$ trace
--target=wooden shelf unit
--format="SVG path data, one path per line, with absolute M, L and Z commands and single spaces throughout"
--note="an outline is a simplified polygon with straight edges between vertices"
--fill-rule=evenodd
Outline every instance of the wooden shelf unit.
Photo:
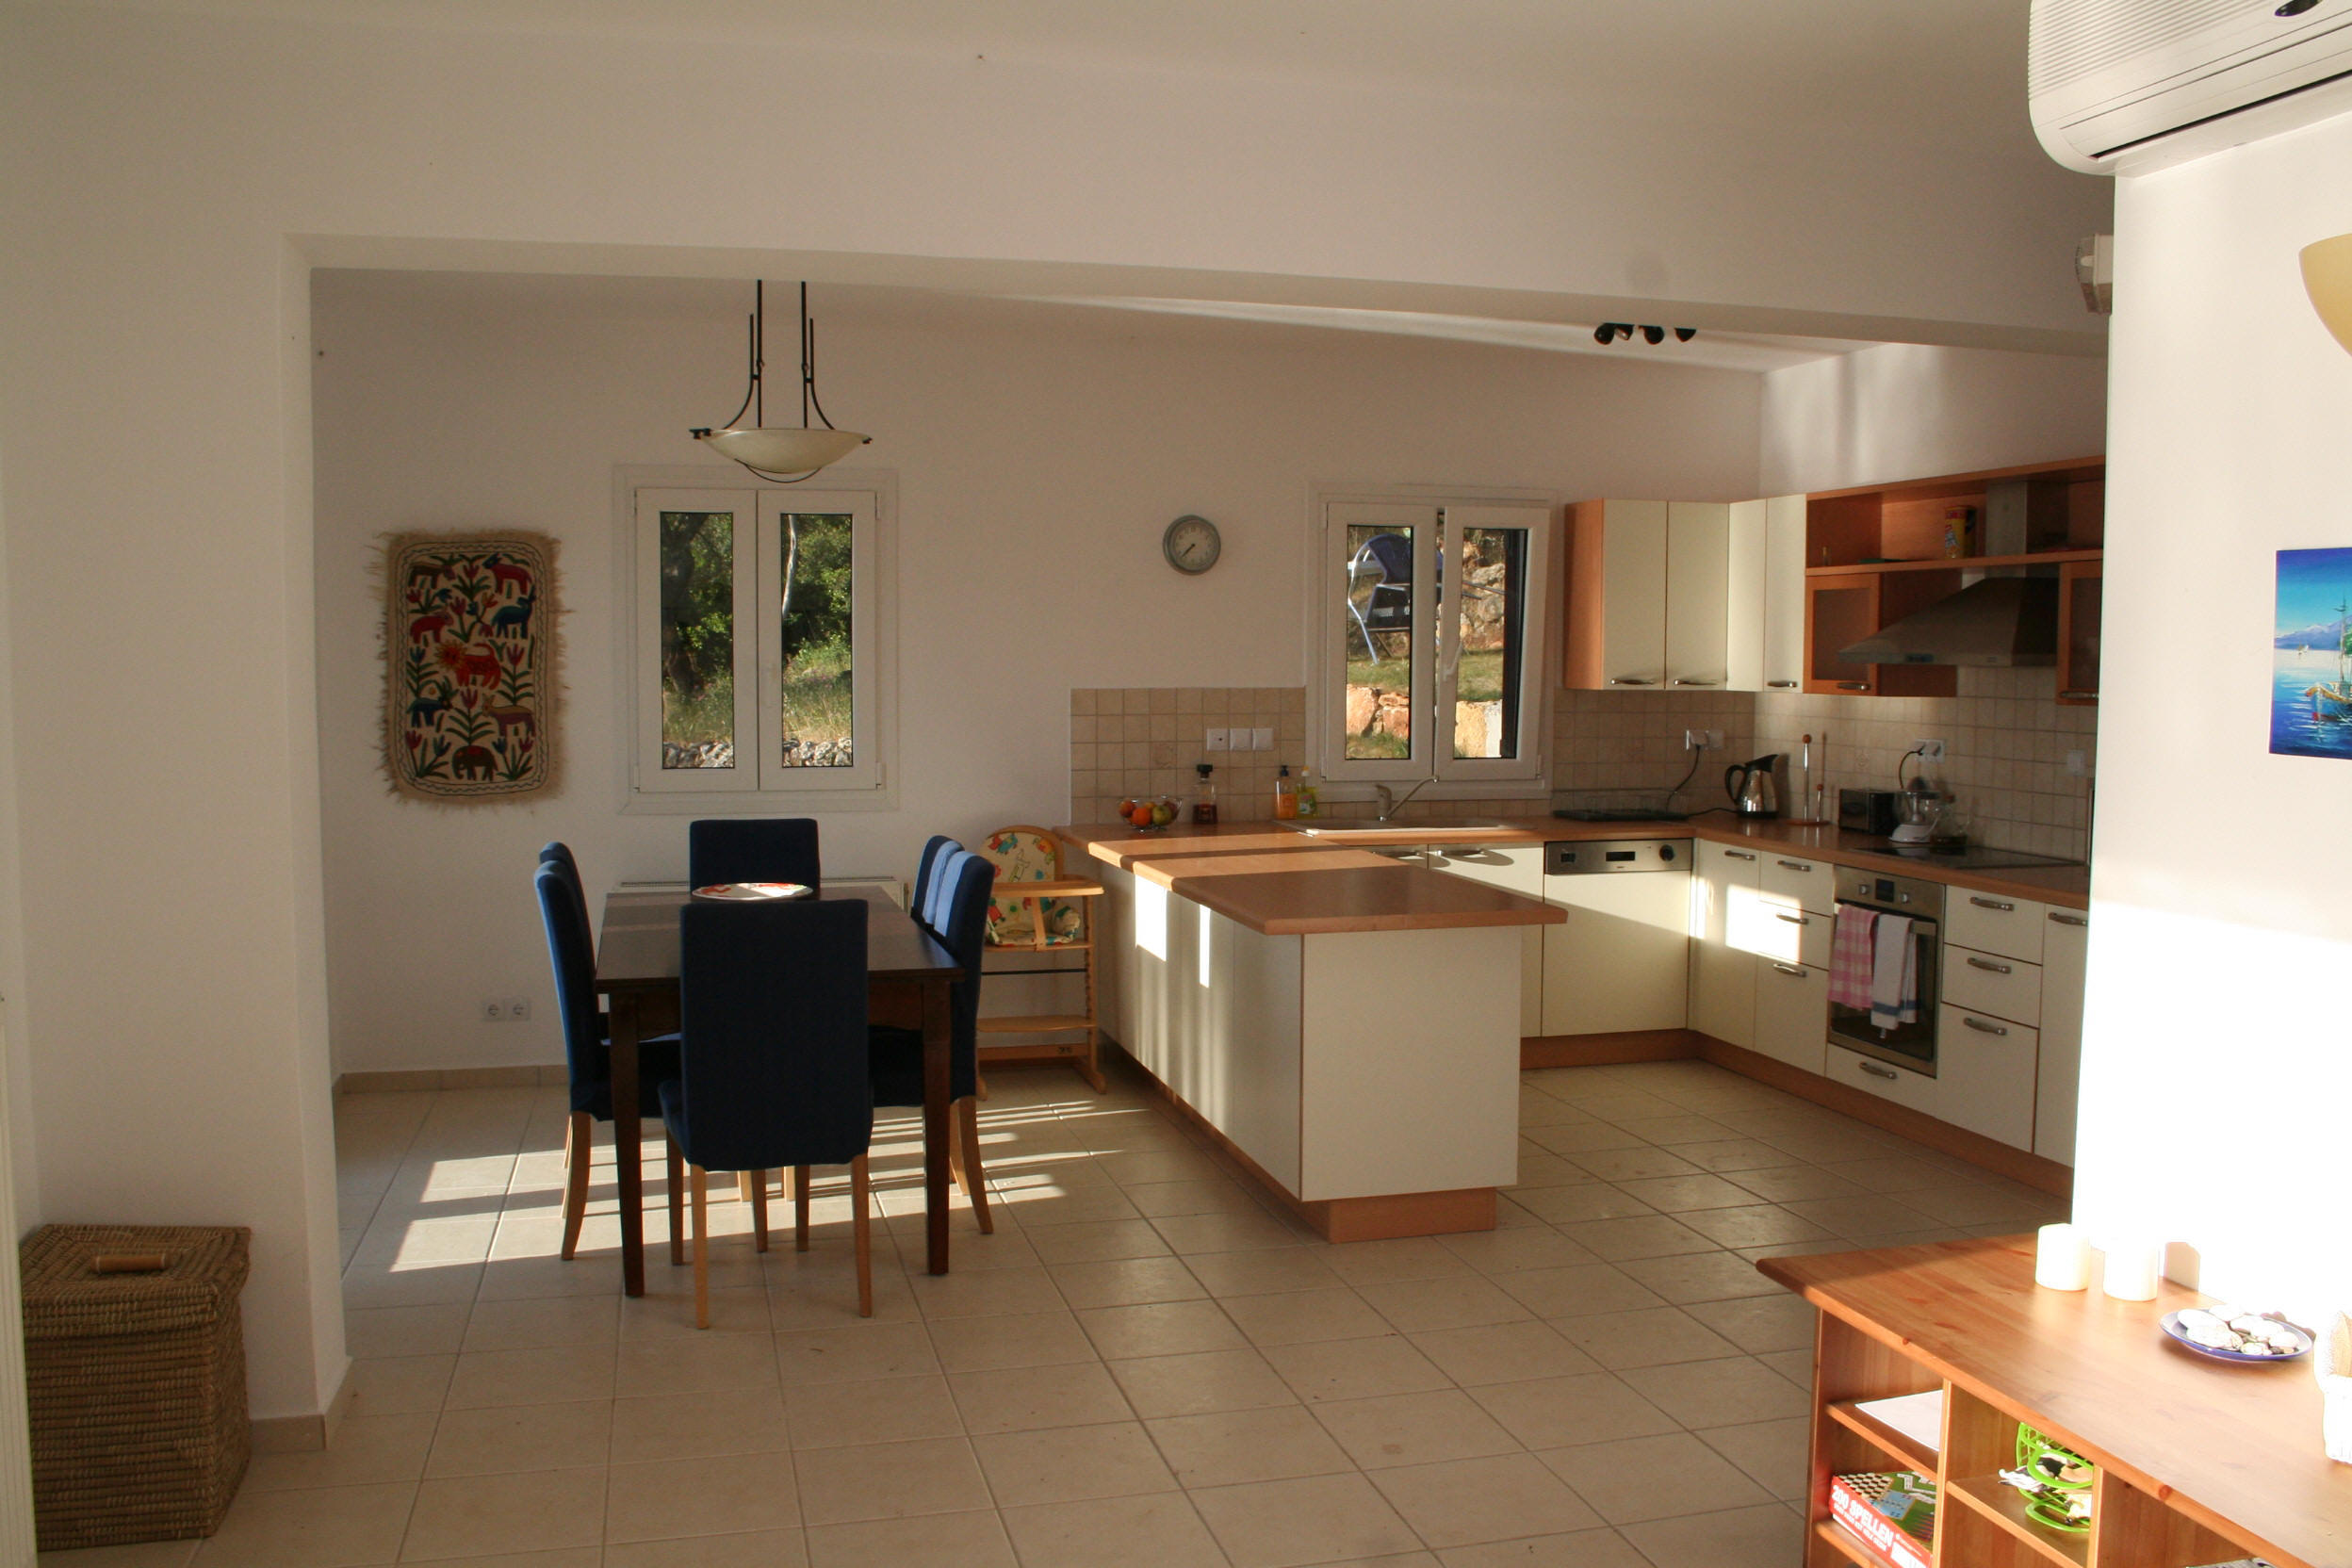
M 1829 1513 L 1829 1480 L 1837 1474 L 1902 1468 L 1935 1476 L 1939 1493 L 1934 1560 L 1938 1568 L 2198 1568 L 2259 1554 L 2280 1568 L 2336 1568 L 2352 1561 L 2352 1467 L 2332 1464 L 2320 1448 L 2319 1391 L 2305 1364 L 2237 1368 L 2204 1360 L 2172 1346 L 2156 1325 L 2163 1313 L 2208 1299 L 2167 1282 L 2153 1302 L 2117 1302 L 2096 1292 L 2056 1293 L 2034 1286 L 2032 1235 L 1764 1260 L 1757 1268 L 1819 1308 L 1805 1568 L 1884 1562 Z M 2027 1517 L 2022 1497 L 1996 1476 L 2014 1464 L 2017 1429 L 2022 1420 L 2095 1464 L 2093 1528 L 2085 1535 L 2050 1530 Z M 1854 1408 L 1856 1402 L 1941 1389 L 1945 1396 L 1942 1442 L 1935 1453 Z

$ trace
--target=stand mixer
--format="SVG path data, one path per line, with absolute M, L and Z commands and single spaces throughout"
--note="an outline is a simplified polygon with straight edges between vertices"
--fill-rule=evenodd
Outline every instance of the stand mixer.
M 1914 776 L 1896 797 L 1900 821 L 1889 835 L 1895 844 L 1928 844 L 1933 839 L 1943 797 L 1927 784 L 1923 775 Z

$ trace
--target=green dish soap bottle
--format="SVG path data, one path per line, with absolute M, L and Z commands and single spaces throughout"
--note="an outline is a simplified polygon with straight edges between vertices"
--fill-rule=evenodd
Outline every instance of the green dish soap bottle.
M 1302 766 L 1299 775 L 1298 789 L 1297 815 L 1300 818 L 1312 818 L 1318 815 L 1319 808 L 1316 789 L 1313 781 L 1311 770 Z

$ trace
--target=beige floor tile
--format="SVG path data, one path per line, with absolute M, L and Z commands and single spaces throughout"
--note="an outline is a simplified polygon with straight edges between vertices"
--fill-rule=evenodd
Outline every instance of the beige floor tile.
M 436 1568 L 598 1568 L 607 1560 L 603 1548 L 596 1546 L 580 1546 L 549 1550 L 498 1554 L 436 1560 Z
M 1411 1237 L 1388 1240 L 1355 1243 L 1330 1249 L 1326 1261 L 1348 1283 L 1359 1286 L 1396 1282 L 1437 1279 L 1462 1275 L 1469 1266 L 1461 1256 L 1439 1243 L 1445 1238 Z
M 482 1272 L 480 1300 L 512 1299 L 564 1295 L 610 1296 L 619 1294 L 621 1273 L 617 1247 L 617 1224 L 611 1227 L 614 1240 L 609 1250 L 583 1246 L 575 1260 L 564 1261 L 558 1255 L 562 1222 L 510 1222 L 507 1231 L 513 1233 L 512 1250 L 505 1231 Z M 583 1244 L 594 1238 L 594 1230 L 583 1231 Z
M 1690 1229 L 1723 1247 L 1744 1248 L 1836 1239 L 1838 1233 L 1785 1207 L 1768 1204 L 1711 1209 L 1683 1214 L 1677 1217 Z M 1820 1200 L 1834 1205 L 1838 1200 Z
M 820 1266 L 796 1270 L 789 1264 L 776 1266 L 773 1252 L 768 1271 L 767 1307 L 770 1326 L 780 1332 L 916 1321 L 920 1316 L 911 1283 L 892 1253 L 877 1245 L 873 1265 L 874 1310 L 870 1316 L 860 1315 L 854 1267 L 826 1256 L 820 1259 Z M 958 1272 L 974 1271 L 974 1261 L 959 1238 L 953 1262 Z
M 352 1390 L 351 1415 L 438 1412 L 447 1394 L 458 1359 L 454 1354 L 414 1357 L 356 1359 L 348 1377 Z
M 1527 1307 L 1483 1278 L 1471 1274 L 1448 1277 L 1366 1284 L 1357 1287 L 1364 1299 L 1398 1330 L 1408 1333 L 1500 1323 L 1525 1319 L 1532 1315 Z
M 710 1291 L 710 1328 L 698 1326 L 692 1286 L 655 1276 L 649 1279 L 647 1295 L 637 1298 L 619 1298 L 618 1338 L 633 1342 L 658 1338 L 677 1338 L 704 1333 L 760 1333 L 771 1330 L 768 1291 L 753 1285 Z M 854 1286 L 845 1288 L 844 1294 L 854 1302 Z M 552 1305 L 517 1302 L 513 1305 Z
M 1723 1140 L 1676 1146 L 1674 1152 L 1680 1157 L 1706 1170 L 1725 1174 L 1790 1165 L 1790 1156 L 1782 1151 L 1754 1138 L 1727 1138 Z
M 1017 1568 L 1016 1559 L 998 1512 L 992 1510 L 810 1527 L 806 1533 L 809 1568 L 914 1568 L 918 1565 L 952 1565 L 956 1568 Z
M 1150 1421 L 1146 1426 L 1180 1483 L 1193 1488 L 1347 1472 L 1354 1467 L 1347 1455 L 1308 1410 L 1295 1404 L 1261 1409 L 1228 1411 Z
M 463 1348 L 470 1305 L 464 1302 L 345 1310 L 347 1350 L 356 1359 L 452 1353 Z
M 1443 1568 L 1654 1568 L 1645 1559 L 1611 1528 L 1590 1530 L 1448 1548 L 1439 1554 Z
M 1328 1401 L 1311 1407 L 1315 1415 L 1361 1469 L 1373 1469 L 1508 1453 L 1516 1446 L 1511 1437 L 1464 1392 L 1453 1388 L 1350 1400 Z
M 789 1447 L 783 1396 L 776 1389 L 754 1387 L 710 1393 L 647 1396 L 618 1400 L 612 1406 L 611 1459 L 613 1463 L 678 1460 L 777 1450 Z
M 1597 1260 L 1589 1252 L 1547 1226 L 1532 1226 L 1436 1237 L 1445 1250 L 1482 1274 L 1489 1275 L 1594 1264 Z
M 1528 1320 L 1446 1330 L 1408 1335 L 1412 1343 L 1455 1382 L 1462 1386 L 1592 1372 L 1599 1369 L 1593 1359 L 1570 1342 L 1555 1325 Z
M 181 1540 L 41 1553 L 36 1560 L 40 1568 L 186 1568 L 202 1543 L 196 1540 Z
M 1620 1189 L 1658 1211 L 1671 1214 L 1681 1214 L 1698 1210 L 1753 1205 L 1756 1200 L 1756 1194 L 1720 1176 L 1703 1172 L 1693 1174 L 1628 1181 L 1619 1184 Z
M 883 1378 L 938 1374 L 940 1369 L 928 1334 L 921 1323 L 880 1323 L 778 1333 L 774 1338 L 778 1374 L 785 1388 L 821 1381 L 867 1380 Z
M 479 1290 L 484 1265 L 464 1263 L 400 1270 L 362 1267 L 347 1271 L 341 1283 L 346 1309 L 352 1309 L 473 1302 Z
M 1737 1172 L 1731 1179 L 1740 1187 L 1769 1202 L 1781 1203 L 1866 1196 L 1866 1188 L 1846 1177 L 1816 1165 L 1797 1165 Z
M 469 1409 L 515 1404 L 564 1402 L 612 1397 L 614 1383 L 613 1357 L 610 1348 L 593 1347 L 468 1353 L 458 1357 L 446 1399 L 446 1409 Z
M 400 1557 L 404 1562 L 602 1544 L 607 1474 L 600 1467 L 432 1479 L 420 1484 Z
M 1656 1215 L 1656 1210 L 1609 1184 L 1592 1178 L 1582 1184 L 1535 1186 L 1511 1189 L 1511 1198 L 1523 1208 L 1547 1223 L 1559 1225 Z
M 1222 1298 L 1226 1313 L 1253 1344 L 1270 1346 L 1380 1337 L 1395 1331 L 1390 1324 L 1353 1289 L 1332 1288 L 1226 1298 Z
M 1268 1348 L 1263 1354 L 1298 1396 L 1310 1402 L 1371 1397 L 1446 1387 L 1449 1380 L 1404 1337 L 1393 1335 L 1376 1339 L 1335 1341 Z
M 1697 1174 L 1700 1168 L 1668 1150 L 1645 1145 L 1638 1148 L 1619 1148 L 1572 1152 L 1566 1155 L 1571 1162 L 1601 1181 L 1616 1184 Z
M 1085 1186 L 1072 1188 L 1053 1185 L 1003 1192 L 1003 1202 L 1022 1227 L 1032 1230 L 1064 1224 L 1102 1222 L 1142 1217 L 1142 1213 L 1121 1188 L 1108 1183 L 1099 1187 Z
M 991 1434 L 973 1438 L 972 1445 L 998 1507 L 1122 1496 L 1175 1490 L 1176 1482 L 1142 1425 L 1128 1423 Z
M 1135 1414 L 1110 1375 L 1100 1363 L 958 1374 L 948 1380 L 968 1431 L 977 1434 L 1131 1420 Z
M 1351 1474 L 1278 1480 L 1197 1490 L 1188 1494 L 1234 1568 L 1281 1568 L 1412 1552 L 1423 1544 L 1364 1476 Z
M 1751 1353 L 1809 1349 L 1815 1343 L 1819 1312 L 1799 1297 L 1784 1294 L 1691 1305 L 1685 1311 L 1739 1348 Z
M 618 1543 L 791 1528 L 800 1524 L 792 1457 L 774 1452 L 612 1465 L 605 1516 L 605 1541 Z
M 960 1511 L 991 1507 L 990 1495 L 970 1443 L 960 1436 L 860 1446 L 807 1450 L 795 1456 L 806 1522 L 810 1526 Z
M 1564 1156 L 1553 1153 L 1530 1143 L 1523 1143 L 1518 1159 L 1514 1189 L 1569 1185 L 1594 1183 L 1597 1179 Z
M 1536 1459 L 1522 1452 L 1380 1470 L 1371 1474 L 1375 1484 L 1428 1545 L 1441 1547 L 1579 1530 L 1598 1526 L 1602 1519 Z
M 1637 1135 L 1597 1119 L 1588 1119 L 1581 1122 L 1527 1129 L 1527 1136 L 1553 1153 L 1571 1155 L 1581 1152 L 1613 1149 L 1640 1149 L 1647 1146 Z
M 1787 1418 L 1805 1413 L 1810 1409 L 1806 1395 L 1779 1374 L 1754 1358 L 1742 1357 L 1628 1369 L 1620 1374 L 1625 1382 L 1689 1429 Z
M 1615 1124 L 1653 1144 L 1672 1148 L 1689 1144 L 1722 1140 L 1731 1129 L 1699 1115 L 1682 1114 L 1672 1116 L 1616 1120 Z
M 1654 1294 L 1653 1304 L 1658 1300 L 1677 1304 L 1780 1293 L 1782 1288 L 1756 1272 L 1752 1262 L 1730 1252 L 1715 1250 L 1675 1256 L 1627 1260 L 1621 1270 Z
M 609 1344 L 618 1338 L 619 1295 L 609 1297 L 570 1297 L 482 1302 L 474 1307 L 466 1328 L 463 1348 L 467 1352 Z
M 602 1568 L 805 1568 L 808 1561 L 804 1532 L 796 1527 L 661 1541 L 607 1544 L 602 1553 Z M 596 1568 L 593 1559 L 583 1568 Z
M 611 1450 L 612 1402 L 601 1401 L 504 1406 L 445 1413 L 441 1417 L 422 1473 L 431 1478 L 479 1476 L 534 1470 L 582 1468 L 606 1464 Z
M 956 1372 L 1059 1364 L 1096 1360 L 1096 1350 L 1075 1316 L 1064 1310 L 1003 1315 L 942 1318 L 928 1325 L 934 1348 L 945 1372 Z
M 1556 1318 L 1634 1310 L 1664 1304 L 1660 1297 L 1635 1279 L 1628 1271 L 1602 1262 L 1565 1267 L 1524 1270 L 1493 1277 L 1494 1284 L 1540 1317 Z
M 817 1383 L 794 1386 L 784 1396 L 792 1446 L 796 1451 L 963 1435 L 962 1421 L 944 1377 L 927 1376 L 860 1381 Z
M 1771 1502 L 1771 1494 L 1723 1457 L 1689 1433 L 1674 1432 L 1544 1451 L 1538 1457 L 1609 1523 L 1618 1525 Z
M 1208 1293 L 1181 1260 L 1169 1256 L 1054 1266 L 1047 1270 L 1068 1304 L 1074 1310 L 1200 1298 Z
M 193 1560 L 203 1568 L 342 1568 L 346 1565 L 391 1563 L 397 1560 L 417 1490 L 413 1483 L 307 1489 L 273 1493 L 253 1492 L 240 1494 L 232 1505 L 219 1532 L 202 1543 Z
M 1216 1213 L 1253 1214 L 1262 1211 L 1258 1199 L 1236 1182 L 1221 1177 L 1128 1186 L 1124 1191 L 1135 1213 L 1148 1218 Z
M 631 1340 L 618 1346 L 615 1391 L 620 1397 L 710 1392 L 773 1385 L 776 1374 L 774 1339 L 767 1333 L 722 1333 L 715 1331 L 700 1336 Z
M 1482 1386 L 1467 1392 L 1521 1444 L 1533 1449 L 1618 1440 L 1676 1430 L 1675 1421 L 1609 1373 Z
M 1558 1318 L 1558 1330 L 1603 1367 L 1615 1369 L 1739 1355 L 1740 1348 L 1720 1336 L 1681 1308 L 1657 1307 L 1625 1312 Z
M 919 1310 L 926 1319 L 1063 1311 L 1067 1307 L 1044 1267 L 1030 1268 L 955 1271 L 943 1276 L 921 1274 L 910 1281 Z
M 1003 1516 L 1025 1568 L 1224 1568 L 1226 1560 L 1183 1493 L 1005 1507 Z
M 1337 1287 L 1345 1283 L 1324 1260 L 1337 1249 L 1293 1248 L 1250 1251 L 1189 1255 L 1182 1261 L 1213 1297 L 1225 1298 Z
M 1627 1526 L 1622 1531 L 1658 1568 L 1780 1568 L 1801 1560 L 1805 1541 L 1803 1523 L 1794 1512 L 1779 1503 Z
M 1170 1255 L 1171 1250 L 1152 1222 L 1139 1218 L 1047 1227 L 1031 1234 L 1031 1244 L 1042 1263 L 1048 1266 Z
M 1658 1215 L 1561 1223 L 1561 1233 L 1605 1260 L 1614 1262 L 1713 1250 L 1719 1245 L 1683 1221 L 1703 1218 L 1711 1210 L 1678 1217 Z
M 1171 1250 L 1181 1256 L 1295 1247 L 1302 1244 L 1300 1232 L 1261 1211 L 1253 1214 L 1213 1214 L 1169 1217 L 1151 1221 Z
M 1813 1387 L 1813 1355 L 1809 1349 L 1786 1349 L 1757 1353 L 1756 1359 L 1808 1395 Z
M 323 1486 L 342 1486 L 415 1481 L 424 1473 L 426 1453 L 433 1444 L 436 1417 L 432 1413 L 351 1415 L 338 1426 L 331 1447 L 308 1452 L 254 1455 L 242 1484 L 245 1491 L 268 1492 Z
M 1875 1193 L 1893 1194 L 1948 1185 L 1954 1180 L 1951 1172 L 1916 1156 L 1889 1151 L 1875 1157 L 1821 1165 L 1820 1169 L 1852 1183 L 1860 1189 Z
M 1120 1185 L 1135 1186 L 1204 1178 L 1223 1173 L 1214 1160 L 1204 1153 L 1189 1150 L 1135 1151 L 1097 1156 L 1093 1164 Z
M 1738 1426 L 1713 1428 L 1697 1434 L 1708 1446 L 1724 1456 L 1768 1491 L 1787 1501 L 1804 1497 L 1809 1483 L 1810 1418 L 1796 1418 Z
M 1178 1354 L 1189 1354 L 1242 1348 L 1247 1342 L 1217 1301 L 1203 1299 L 1089 1309 L 1077 1317 L 1099 1355 L 1106 1359 L 1124 1359 Z
M 1297 1396 L 1258 1351 L 1251 1349 L 1109 1362 L 1106 1365 L 1139 1417 L 1150 1419 L 1297 1404 Z

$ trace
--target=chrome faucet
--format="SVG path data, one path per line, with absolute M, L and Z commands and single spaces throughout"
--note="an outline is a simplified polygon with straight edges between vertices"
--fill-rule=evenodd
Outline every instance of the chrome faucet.
M 1374 787 L 1380 801 L 1380 809 L 1375 821 L 1379 823 L 1386 823 L 1424 787 L 1432 780 L 1426 776 L 1409 789 L 1401 799 L 1396 797 L 1388 786 L 1382 783 L 1376 783 Z

